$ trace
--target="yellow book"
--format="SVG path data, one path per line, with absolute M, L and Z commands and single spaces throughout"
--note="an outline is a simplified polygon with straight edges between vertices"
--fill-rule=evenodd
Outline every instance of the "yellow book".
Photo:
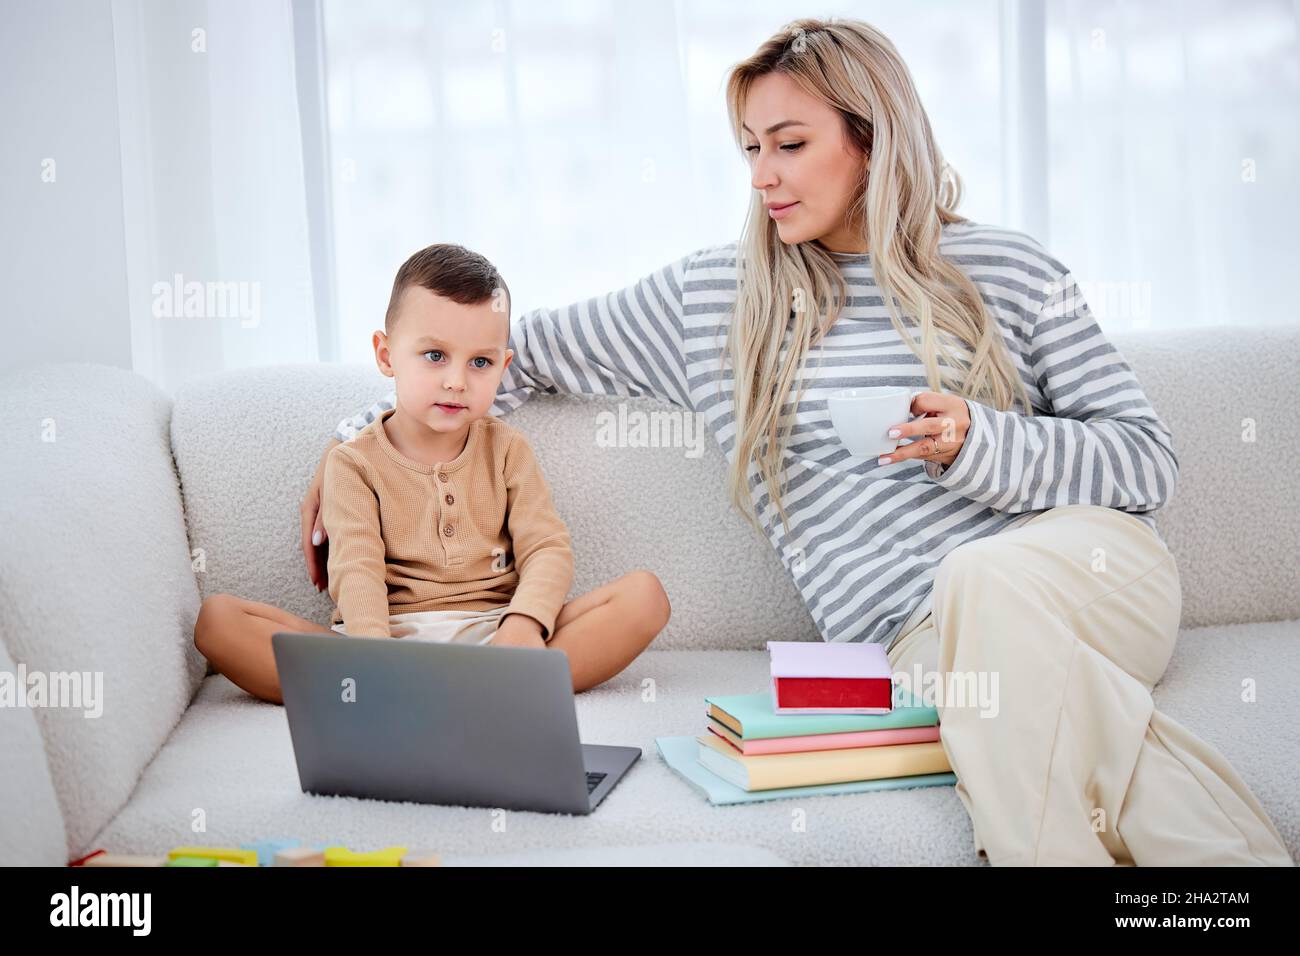
M 893 745 L 748 756 L 741 755 L 725 741 L 713 734 L 695 737 L 700 744 L 698 759 L 709 770 L 731 783 L 747 791 L 753 791 L 950 772 L 951 768 L 941 741 Z

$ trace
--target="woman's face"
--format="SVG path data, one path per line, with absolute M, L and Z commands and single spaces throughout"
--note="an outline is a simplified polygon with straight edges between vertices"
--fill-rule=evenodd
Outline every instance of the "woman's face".
M 800 89 L 790 77 L 779 72 L 762 75 L 750 86 L 744 107 L 742 135 L 750 166 L 752 187 L 760 194 L 783 242 L 790 244 L 815 240 L 832 252 L 866 252 L 861 226 L 844 222 L 850 202 L 866 171 L 866 156 L 848 139 L 840 115 L 831 107 Z M 773 208 L 788 205 L 784 212 Z

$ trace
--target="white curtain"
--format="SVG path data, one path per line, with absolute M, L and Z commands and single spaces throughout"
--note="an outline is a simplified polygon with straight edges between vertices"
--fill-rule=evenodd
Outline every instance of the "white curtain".
M 540 3 L 509 0 L 392 0 L 361 4 L 345 0 L 325 0 L 324 11 L 342 358 L 373 362 L 369 334 L 381 325 L 394 273 L 408 254 L 433 242 L 459 242 L 494 260 L 511 288 L 516 312 L 574 301 L 616 289 L 693 249 L 738 237 L 751 190 L 747 165 L 729 135 L 724 100 L 724 74 L 783 24 L 810 13 L 865 17 L 887 31 L 908 61 L 952 163 L 975 183 L 967 208 L 986 221 L 1002 221 L 998 0 L 932 0 L 923 4 L 832 2 L 810 7 L 805 0 L 575 0 Z
M 726 71 L 782 25 L 809 14 L 865 18 L 890 36 L 910 68 L 942 149 L 966 182 L 965 216 L 1030 232 L 1073 271 L 1105 329 L 1295 323 L 1286 290 L 1298 256 L 1291 224 L 1300 212 L 1300 61 L 1296 0 L 945 0 L 806 3 L 802 0 L 556 0 L 544 4 L 517 0 L 177 0 L 114 0 L 133 347 L 137 368 L 167 387 L 227 367 L 320 359 L 371 362 L 370 333 L 380 326 L 393 275 L 407 254 L 434 241 L 460 242 L 491 257 L 511 284 L 516 312 L 593 296 L 622 286 L 692 249 L 738 237 L 750 191 L 748 171 L 728 132 L 723 96 Z M 323 49 L 303 26 L 312 16 L 323 22 Z
M 1047 5 L 1047 114 L 1049 122 L 1050 240 L 1055 253 L 1081 278 L 1084 294 L 1105 328 L 1159 328 L 1187 325 L 1295 325 L 1300 319 L 1288 293 L 1300 258 L 1295 225 L 1300 214 L 1300 5 L 1291 0 L 1055 0 Z
M 1030 232 L 1073 271 L 1103 326 L 1112 330 L 1210 324 L 1295 323 L 1285 292 L 1298 248 L 1290 227 L 1300 209 L 1296 4 L 1291 0 L 1012 0 L 824 3 L 813 12 L 803 0 L 665 0 L 653 3 L 400 0 L 364 4 L 324 0 L 340 303 L 340 356 L 368 362 L 370 333 L 379 323 L 393 273 L 408 253 L 432 241 L 459 241 L 493 258 L 511 283 L 517 310 L 565 303 L 615 288 L 696 247 L 737 237 L 749 191 L 748 174 L 729 137 L 723 101 L 724 73 L 782 24 L 808 13 L 863 18 L 891 36 L 914 76 L 942 149 L 966 182 L 965 216 Z
M 112 10 L 118 84 L 129 301 L 134 368 L 170 392 L 188 380 L 223 369 L 319 359 L 298 91 L 295 79 L 294 23 L 289 0 L 177 0 L 173 2 L 114 0 Z

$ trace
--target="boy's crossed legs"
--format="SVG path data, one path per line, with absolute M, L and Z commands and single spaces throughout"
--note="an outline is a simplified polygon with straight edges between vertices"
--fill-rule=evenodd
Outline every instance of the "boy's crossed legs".
M 554 633 L 546 647 L 564 652 L 568 657 L 575 693 L 594 687 L 621 672 L 662 631 L 672 612 L 666 593 L 655 574 L 638 569 L 566 603 L 556 618 Z M 254 696 L 275 703 L 283 703 L 270 637 L 279 631 L 336 633 L 329 628 L 270 605 L 219 593 L 204 600 L 195 625 L 195 645 L 217 671 Z

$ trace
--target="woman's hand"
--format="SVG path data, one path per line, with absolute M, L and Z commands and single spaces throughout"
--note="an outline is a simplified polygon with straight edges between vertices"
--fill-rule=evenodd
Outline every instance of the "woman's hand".
M 334 447 L 341 443 L 336 439 L 332 439 L 321 458 L 315 473 L 300 507 L 301 545 L 310 579 L 320 592 L 328 588 L 327 566 L 328 548 L 327 536 L 320 518 L 321 491 L 326 460 Z
M 908 459 L 934 461 L 946 466 L 956 459 L 965 441 L 970 425 L 969 409 L 965 400 L 959 396 L 931 391 L 923 391 L 914 396 L 910 409 L 912 415 L 925 415 L 925 417 L 897 425 L 890 429 L 889 436 L 914 439 L 909 443 L 899 445 L 896 450 L 878 459 L 878 464 L 882 465 Z

